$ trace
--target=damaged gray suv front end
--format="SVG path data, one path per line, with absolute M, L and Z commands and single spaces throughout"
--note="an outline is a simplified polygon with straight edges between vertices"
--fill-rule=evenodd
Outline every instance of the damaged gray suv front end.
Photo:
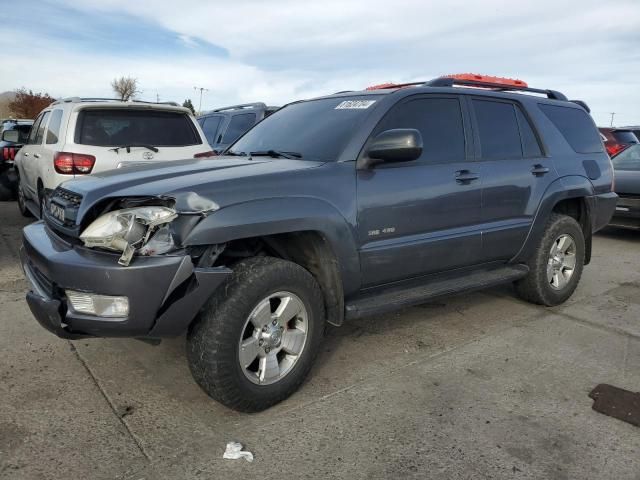
M 212 292 L 232 272 L 223 266 L 212 267 L 203 260 L 212 256 L 202 248 L 191 251 L 182 245 L 185 234 L 202 219 L 220 209 L 217 204 L 192 192 L 182 192 L 174 196 L 157 196 L 114 199 L 92 207 L 79 225 L 75 222 L 82 200 L 81 195 L 59 187 L 48 200 L 44 221 L 25 227 L 22 254 L 23 268 L 32 288 L 27 297 L 29 307 L 40 324 L 60 337 L 73 339 L 94 336 L 119 336 L 145 338 L 155 338 L 179 335 L 184 332 L 193 318 Z

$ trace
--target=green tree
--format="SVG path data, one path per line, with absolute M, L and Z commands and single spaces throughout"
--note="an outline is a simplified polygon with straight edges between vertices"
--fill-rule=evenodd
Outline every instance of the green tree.
M 195 115 L 195 109 L 192 103 L 191 99 L 187 99 L 183 102 L 182 106 L 189 109 L 192 113 L 193 114 Z

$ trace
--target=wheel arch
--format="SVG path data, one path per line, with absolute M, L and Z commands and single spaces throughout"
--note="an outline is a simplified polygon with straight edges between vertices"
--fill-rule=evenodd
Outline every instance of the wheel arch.
M 521 249 L 511 261 L 517 263 L 526 262 L 532 253 L 537 243 L 544 233 L 545 227 L 550 214 L 554 212 L 570 216 L 578 221 L 582 229 L 585 240 L 585 265 L 590 262 L 592 245 L 592 207 L 588 199 L 594 195 L 593 185 L 585 176 L 565 176 L 556 180 L 549 185 L 539 205 L 527 237 Z

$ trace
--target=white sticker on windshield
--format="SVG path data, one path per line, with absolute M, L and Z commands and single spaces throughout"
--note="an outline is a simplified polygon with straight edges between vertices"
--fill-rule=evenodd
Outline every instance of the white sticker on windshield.
M 337 105 L 334 109 L 368 109 L 371 105 L 375 103 L 375 100 L 346 100 Z

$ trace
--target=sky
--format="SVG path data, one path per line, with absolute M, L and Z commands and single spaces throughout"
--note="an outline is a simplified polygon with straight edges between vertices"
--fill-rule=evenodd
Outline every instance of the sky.
M 203 87 L 202 110 L 258 100 L 273 105 L 381 83 L 429 80 L 443 74 L 471 72 L 524 79 L 531 87 L 554 89 L 587 102 L 598 125 L 608 126 L 615 111 L 614 125 L 640 124 L 640 0 L 543 0 L 519 2 L 500 0 L 467 1 L 405 0 L 386 1 L 370 0 L 236 0 L 232 2 L 195 0 L 0 0 L 2 14 L 0 76 L 0 92 L 23 87 L 55 96 L 113 97 L 110 80 L 123 75 L 137 78 L 142 91 L 140 99 L 181 102 L 190 97 L 198 110 L 201 95 L 193 87 Z

